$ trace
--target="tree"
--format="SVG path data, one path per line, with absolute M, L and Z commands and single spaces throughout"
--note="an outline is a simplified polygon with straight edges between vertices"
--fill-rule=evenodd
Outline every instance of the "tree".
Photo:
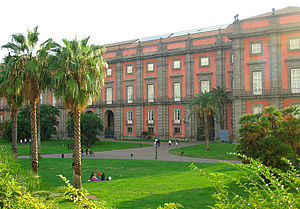
M 40 111 L 41 119 L 41 136 L 42 140 L 49 140 L 51 136 L 52 135 L 56 134 L 56 128 L 59 124 L 59 120 L 58 122 L 56 118 L 60 116 L 60 112 L 57 108 L 50 105 L 41 105 L 41 113 Z M 18 114 L 18 121 L 17 125 L 18 129 L 17 128 L 18 136 L 18 140 L 27 138 L 26 139 L 30 138 L 30 116 L 29 118 L 30 113 L 28 109 L 29 108 L 21 108 Z M 6 120 L 4 125 L 3 128 L 3 138 L 9 141 L 11 141 L 12 138 L 10 132 L 11 134 L 12 127 L 11 123 L 13 123 L 9 120 Z
M 90 98 L 94 99 L 101 94 L 101 89 L 104 82 L 104 69 L 107 65 L 102 55 L 105 51 L 104 47 L 93 45 L 88 45 L 89 37 L 80 41 L 76 40 L 77 39 L 70 41 L 63 39 L 64 46 L 59 50 L 57 56 L 59 65 L 59 69 L 57 70 L 53 80 L 55 84 L 56 95 L 62 98 L 65 108 L 69 108 L 74 115 L 74 140 L 73 165 L 73 186 L 76 188 L 81 188 L 81 131 L 80 127 L 81 111 L 86 108 L 87 105 Z
M 272 106 L 268 107 L 264 108 L 263 113 L 251 114 L 247 114 L 241 117 L 240 122 L 241 126 L 239 130 L 240 140 L 237 150 L 241 153 L 253 158 L 260 158 L 263 164 L 281 169 L 285 169 L 285 165 L 281 160 L 282 156 L 288 159 L 297 167 L 297 159 L 299 155 L 300 127 L 300 119 L 295 116 L 300 113 L 294 105 L 281 111 Z
M 191 115 L 196 114 L 194 115 L 199 116 L 199 118 L 203 120 L 204 124 L 204 132 L 206 145 L 206 149 L 208 152 L 209 148 L 209 129 L 208 118 L 218 113 L 215 105 L 216 105 L 215 99 L 212 93 L 210 92 L 200 92 L 200 93 L 193 96 L 191 102 L 189 106 L 191 110 L 192 110 Z
M 12 56 L 8 55 L 5 60 L 5 64 L 4 67 L 0 66 L 2 68 L 0 74 L 0 97 L 6 98 L 6 100 L 11 111 L 11 119 L 12 123 L 11 124 L 12 128 L 10 129 L 11 131 L 12 143 L 12 149 L 13 153 L 17 156 L 18 152 L 17 147 L 17 113 L 18 109 L 22 106 L 23 102 L 23 99 L 21 94 L 22 90 L 22 86 L 20 82 L 14 77 L 15 69 L 14 60 L 18 59 L 17 55 L 14 56 L 16 57 L 10 57 Z
M 81 130 L 81 136 L 82 144 L 86 144 L 86 146 L 94 144 L 98 139 L 97 137 L 103 129 L 103 123 L 101 119 L 101 118 L 98 117 L 96 113 L 92 112 L 88 112 L 84 113 L 85 112 L 81 113 L 81 122 L 80 126 Z M 67 126 L 68 130 L 70 130 L 74 131 L 74 118 L 73 116 L 67 120 Z
M 227 105 L 232 103 L 231 99 L 229 97 L 229 92 L 223 87 L 217 86 L 217 88 L 213 88 L 212 91 L 213 94 L 217 102 L 217 106 L 219 114 L 220 124 L 220 128 L 223 129 L 225 128 L 224 116 L 226 108 Z
M 32 147 L 32 167 L 34 172 L 38 174 L 38 154 L 37 131 L 36 109 L 39 98 L 41 92 L 46 90 L 50 85 L 51 79 L 51 75 L 49 71 L 51 68 L 52 63 L 53 65 L 52 59 L 55 55 L 50 51 L 55 51 L 58 45 L 50 39 L 49 39 L 40 45 L 40 49 L 36 51 L 35 48 L 37 44 L 38 40 L 38 27 L 35 27 L 33 31 L 28 30 L 27 35 L 17 34 L 12 35 L 12 42 L 9 43 L 1 47 L 8 49 L 12 55 L 10 60 L 14 66 L 12 69 L 15 71 L 12 74 L 14 81 L 22 86 L 22 96 L 24 100 L 29 102 L 30 106 L 31 129 Z

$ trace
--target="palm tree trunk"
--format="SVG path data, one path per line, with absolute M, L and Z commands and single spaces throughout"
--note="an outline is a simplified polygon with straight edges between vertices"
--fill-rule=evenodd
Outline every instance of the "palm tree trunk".
M 38 152 L 38 156 L 40 159 L 41 155 L 41 136 L 40 129 L 41 131 L 40 122 L 40 104 L 38 101 L 37 106 L 37 136 Z
M 38 166 L 39 168 L 38 159 L 38 152 L 37 135 L 37 126 L 36 109 L 36 101 L 30 101 L 30 109 L 31 127 L 31 136 L 32 140 L 31 149 L 32 168 L 35 173 L 37 174 L 38 172 Z
M 224 109 L 221 105 L 219 109 L 220 121 L 220 126 L 221 130 L 224 130 L 225 126 L 224 121 Z
M 15 156 L 17 156 L 18 152 L 17 147 L 17 109 L 13 108 L 11 110 L 12 129 L 12 150 Z
M 204 134 L 205 138 L 206 150 L 209 151 L 209 127 L 207 115 L 204 115 Z
M 74 112 L 74 139 L 75 137 L 73 156 L 73 186 L 78 189 L 82 188 L 81 187 L 81 136 L 80 131 L 81 133 L 80 127 L 80 123 L 81 111 L 78 109 L 77 108 Z

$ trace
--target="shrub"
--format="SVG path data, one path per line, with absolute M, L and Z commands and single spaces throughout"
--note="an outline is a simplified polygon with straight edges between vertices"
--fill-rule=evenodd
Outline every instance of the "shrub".
M 260 158 L 263 164 L 277 168 L 286 169 L 286 164 L 281 161 L 281 157 L 284 157 L 290 160 L 295 165 L 297 165 L 297 159 L 299 155 L 300 124 L 300 119 L 295 116 L 300 113 L 294 105 L 281 111 L 277 110 L 274 106 L 264 108 L 263 113 L 253 114 L 246 114 L 240 118 L 240 122 L 241 126 L 239 130 L 240 142 L 237 148 L 238 152 L 239 152 L 253 158 Z
M 255 208 L 259 209 L 272 208 L 280 209 L 291 208 L 300 208 L 300 198 L 299 191 L 300 181 L 299 174 L 291 162 L 284 158 L 280 159 L 288 166 L 286 173 L 279 169 L 273 168 L 270 166 L 266 166 L 258 160 L 244 156 L 239 154 L 240 157 L 249 162 L 249 164 L 238 164 L 232 165 L 242 172 L 239 178 L 234 178 L 231 176 L 226 175 L 222 173 L 206 173 L 193 165 L 191 165 L 191 169 L 198 171 L 207 178 L 216 189 L 216 192 L 212 196 L 216 201 L 214 206 L 210 207 L 216 209 L 233 208 Z M 226 184 L 228 180 L 233 180 L 237 185 L 244 189 L 244 194 L 239 194 L 231 192 Z
M 0 208 L 16 208 L 21 209 L 34 208 L 38 209 L 39 208 L 57 208 L 57 205 L 51 201 L 47 201 L 43 198 L 38 197 L 34 197 L 30 192 L 29 187 L 31 185 L 25 182 L 31 177 L 25 177 L 28 173 L 23 174 L 23 172 L 16 163 L 16 158 L 7 150 L 1 147 L 0 152 Z M 22 183 L 20 182 L 26 180 Z

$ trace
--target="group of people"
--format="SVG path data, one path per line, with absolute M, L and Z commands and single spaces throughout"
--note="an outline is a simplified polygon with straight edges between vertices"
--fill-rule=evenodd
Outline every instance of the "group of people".
M 21 138 L 20 140 L 20 144 L 22 144 L 24 140 L 24 145 L 25 143 L 26 145 L 28 141 L 30 144 L 31 140 L 32 139 L 27 140 L 26 137 L 23 141 Z
M 176 147 L 177 147 L 179 143 L 178 138 L 175 142 Z M 170 141 L 169 139 L 168 144 L 171 148 L 172 143 L 171 139 Z
M 86 148 L 85 152 L 87 157 L 88 155 L 92 156 L 95 156 L 95 154 L 91 149 L 87 148 Z M 82 157 L 84 157 L 84 153 L 83 149 L 81 149 L 81 153 Z
M 110 180 L 112 179 L 109 175 L 106 179 L 104 171 L 101 175 L 100 171 L 98 171 L 98 175 L 96 177 L 96 175 L 93 171 L 91 174 L 89 181 L 101 181 Z

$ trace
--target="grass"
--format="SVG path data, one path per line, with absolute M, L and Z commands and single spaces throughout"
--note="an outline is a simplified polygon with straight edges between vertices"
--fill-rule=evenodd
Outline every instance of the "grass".
M 139 160 L 134 160 L 82 159 L 82 178 L 83 186 L 90 193 L 97 196 L 101 200 L 105 200 L 108 206 L 119 208 L 155 208 L 167 202 L 172 202 L 181 203 L 186 208 L 207 208 L 215 203 L 211 196 L 215 191 L 206 178 L 190 170 L 190 163 L 184 162 L 151 161 Z M 63 182 L 55 175 L 62 174 L 72 181 L 72 159 L 40 159 L 40 165 L 39 172 L 42 182 L 42 189 L 46 189 L 54 191 L 60 186 L 63 186 Z M 223 164 L 195 164 L 208 172 L 222 172 L 237 177 L 239 174 L 232 166 Z M 91 171 L 99 171 L 112 176 L 112 181 L 98 182 L 86 182 L 90 175 Z M 74 208 L 73 204 L 65 201 L 59 200 L 59 208 Z M 17 159 L 25 168 L 31 168 L 31 161 L 28 159 Z M 235 185 L 233 190 L 240 190 Z
M 72 149 L 68 149 L 68 145 L 70 142 L 70 140 L 51 140 L 47 141 L 42 141 L 41 149 L 41 153 L 44 154 L 53 154 L 68 153 L 72 153 L 73 151 Z M 91 150 L 96 151 L 100 151 L 115 150 L 122 149 L 135 148 L 139 147 L 139 143 L 132 143 L 109 141 L 100 141 L 93 145 L 92 146 Z M 30 153 L 30 145 L 29 143 L 25 144 L 24 143 L 22 144 L 18 143 L 18 155 L 29 155 Z M 11 146 L 11 143 L 3 140 L 2 138 L 0 141 L 0 145 Z M 142 144 L 143 148 L 145 146 L 152 146 L 147 144 Z
M 235 144 L 228 143 L 214 142 L 209 144 L 210 150 L 208 151 L 205 150 L 205 144 L 202 144 L 189 146 L 178 148 L 173 149 L 169 151 L 170 153 L 178 155 L 181 155 L 181 152 L 184 151 L 184 156 L 193 157 L 203 158 L 218 159 L 236 159 L 236 157 L 231 155 L 229 155 L 226 153 L 235 152 Z

